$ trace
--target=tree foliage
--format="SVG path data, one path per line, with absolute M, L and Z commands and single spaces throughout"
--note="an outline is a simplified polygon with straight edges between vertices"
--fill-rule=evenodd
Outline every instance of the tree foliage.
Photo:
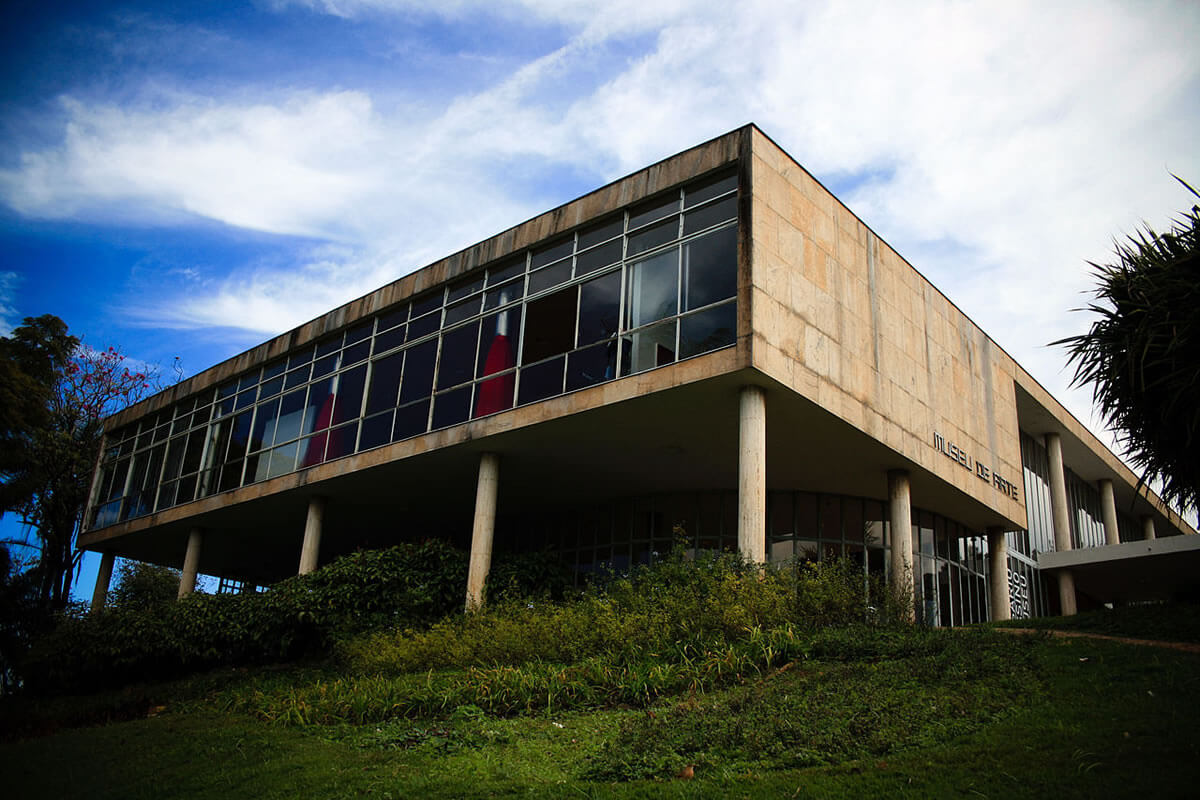
M 181 578 L 180 570 L 139 561 L 122 559 L 117 571 L 117 584 L 109 595 L 110 604 L 117 609 L 133 609 L 147 611 L 161 608 L 176 600 Z
M 1092 264 L 1098 285 L 1094 292 L 1096 300 L 1084 309 L 1098 316 L 1086 333 L 1054 342 L 1066 346 L 1075 372 L 1072 385 L 1092 384 L 1094 400 L 1106 424 L 1115 431 L 1129 461 L 1141 472 L 1143 482 L 1160 482 L 1164 500 L 1185 507 L 1196 508 L 1200 495 L 1200 402 L 1196 402 L 1200 385 L 1200 206 L 1193 205 L 1190 211 L 1179 216 L 1169 232 L 1159 233 L 1147 226 L 1115 244 L 1116 262 L 1104 265 Z M 1189 184 L 1177 178 L 1196 198 L 1200 196 Z
M 128 368 L 126 357 L 115 348 L 93 350 L 68 333 L 66 323 L 51 314 L 28 319 L 0 342 L 0 513 L 16 513 L 36 536 L 37 559 L 32 569 L 37 581 L 37 596 L 42 607 L 60 609 L 66 605 L 79 556 L 75 543 L 101 441 L 103 418 L 141 399 L 151 387 L 152 379 L 146 372 Z

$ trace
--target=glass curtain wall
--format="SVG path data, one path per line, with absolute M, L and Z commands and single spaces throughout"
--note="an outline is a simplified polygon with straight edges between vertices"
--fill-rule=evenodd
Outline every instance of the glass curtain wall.
M 731 169 L 692 182 L 591 223 L 573 233 L 540 244 L 381 313 L 108 435 L 89 525 L 99 527 L 529 403 L 587 387 L 732 345 L 736 334 L 737 178 Z

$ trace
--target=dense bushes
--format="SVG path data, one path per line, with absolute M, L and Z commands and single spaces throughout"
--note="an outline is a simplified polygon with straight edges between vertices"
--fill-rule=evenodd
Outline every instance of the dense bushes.
M 496 665 L 517 665 L 538 661 L 566 664 L 597 656 L 630 662 L 651 651 L 671 660 L 686 659 L 689 652 L 702 651 L 747 637 L 753 630 L 786 626 L 813 627 L 863 624 L 869 614 L 874 622 L 896 621 L 905 618 L 880 579 L 863 575 L 861 568 L 846 562 L 805 563 L 763 567 L 749 564 L 734 553 L 703 553 L 691 561 L 678 550 L 656 564 L 638 569 L 628 576 L 612 576 L 597 582 L 568 603 L 497 601 L 476 614 L 446 618 L 425 631 L 384 630 L 340 642 L 337 649 L 345 665 L 354 672 L 398 674 L 415 670 Z
M 20 671 L 27 689 L 43 692 L 89 690 L 123 683 L 166 677 L 209 666 L 257 663 L 289 659 L 324 650 L 336 638 L 383 626 L 421 627 L 461 607 L 465 593 L 467 560 L 465 554 L 437 540 L 348 555 L 313 573 L 279 582 L 264 594 L 218 595 L 194 594 L 178 602 L 153 608 L 114 608 L 94 617 L 65 618 L 54 630 L 37 640 L 23 660 Z
M 603 575 L 584 591 L 568 590 L 567 574 L 550 553 L 498 558 L 490 580 L 488 606 L 480 612 L 462 615 L 467 555 L 438 541 L 349 555 L 311 574 L 282 581 L 263 594 L 189 596 L 181 601 L 152 607 L 118 606 L 92 618 L 68 618 L 36 643 L 21 666 L 26 688 L 40 692 L 79 691 L 176 675 L 202 668 L 289 660 L 334 649 L 350 672 L 395 675 L 418 670 L 590 662 L 600 673 L 637 675 L 648 658 L 656 663 L 721 665 L 730 644 L 758 638 L 769 644 L 765 655 L 736 654 L 735 661 L 772 666 L 775 630 L 794 640 L 794 631 L 904 619 L 880 580 L 864 575 L 859 566 L 837 562 L 761 566 L 749 564 L 736 554 L 702 553 L 689 559 L 680 548 L 652 566 L 637 568 L 631 575 Z M 665 673 L 649 681 L 668 687 L 695 671 L 689 667 L 673 678 Z

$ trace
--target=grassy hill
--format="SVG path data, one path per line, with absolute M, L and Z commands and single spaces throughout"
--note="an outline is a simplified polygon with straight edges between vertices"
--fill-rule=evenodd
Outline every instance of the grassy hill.
M 566 602 L 497 603 L 484 614 L 453 616 L 421 629 L 379 628 L 342 639 L 322 659 L 272 666 L 226 667 L 167 682 L 140 683 L 84 695 L 9 698 L 0 709 L 8 738 L 0 747 L 7 796 L 116 798 L 585 796 L 590 797 L 1097 797 L 1195 797 L 1200 764 L 1200 654 L 1103 640 L 993 630 L 929 630 L 891 623 L 887 609 L 862 623 L 862 578 L 830 567 L 766 578 L 732 562 L 697 568 L 677 563 Z M 1152 619 L 1157 637 L 1194 639 L 1194 608 L 1122 609 L 1068 621 L 1073 630 L 1127 631 Z

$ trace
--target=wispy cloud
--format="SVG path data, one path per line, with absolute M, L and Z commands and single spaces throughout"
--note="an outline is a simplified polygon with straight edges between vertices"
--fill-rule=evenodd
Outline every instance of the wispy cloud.
M 20 277 L 16 272 L 0 272 L 0 331 L 0 335 L 8 336 L 18 324 L 18 313 L 14 304 L 14 296 Z

